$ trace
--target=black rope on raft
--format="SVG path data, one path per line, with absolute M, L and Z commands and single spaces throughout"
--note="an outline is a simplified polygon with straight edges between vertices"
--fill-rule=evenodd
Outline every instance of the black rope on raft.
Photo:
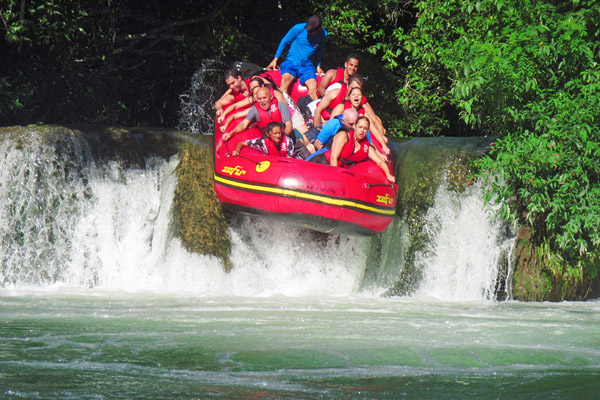
M 247 157 L 243 156 L 242 156 L 239 154 L 236 155 L 236 156 L 241 158 L 252 162 L 256 164 L 257 165 L 261 165 L 262 163 L 263 162 L 258 162 Z M 227 156 L 232 156 L 232 155 L 229 151 L 228 145 L 228 141 L 225 141 Z
M 394 188 L 394 184 L 365 184 L 366 188 L 369 189 L 372 187 L 389 187 Z

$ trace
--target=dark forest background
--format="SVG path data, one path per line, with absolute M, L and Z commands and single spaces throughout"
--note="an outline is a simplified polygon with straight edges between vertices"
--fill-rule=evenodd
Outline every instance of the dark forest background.
M 291 1 L 262 0 L 249 2 L 236 0 L 214 1 L 171 0 L 122 1 L 62 0 L 50 1 L 1 0 L 3 39 L 0 43 L 2 62 L 0 69 L 0 124 L 59 123 L 96 123 L 116 125 L 176 127 L 181 94 L 189 87 L 192 75 L 206 59 L 221 60 L 224 68 L 238 60 L 249 61 L 265 67 L 271 60 L 280 40 L 292 25 L 304 21 L 315 12 L 322 15 L 330 34 L 323 64 L 326 69 L 342 66 L 348 52 L 358 52 L 364 57 L 360 72 L 370 77 L 368 88 L 373 102 L 388 110 L 387 120 L 393 120 L 392 114 L 399 112 L 395 95 L 398 80 L 392 69 L 387 69 L 373 46 L 374 36 L 372 26 L 391 31 L 399 24 L 409 25 L 416 15 L 410 2 L 391 2 L 395 8 L 393 19 L 383 20 L 384 14 L 365 11 L 381 2 L 365 2 L 357 7 L 347 7 L 343 2 Z M 226 85 L 216 81 L 225 91 Z
M 309 0 L 203 1 L 181 0 L 0 0 L 0 125 L 52 123 L 176 127 L 183 93 L 189 88 L 192 75 L 207 60 L 218 60 L 225 68 L 238 59 L 266 66 L 271 60 L 279 42 L 290 27 L 315 13 L 321 15 L 329 35 L 323 65 L 325 69 L 342 66 L 347 54 L 354 51 L 362 56 L 359 72 L 369 77 L 364 90 L 392 136 L 494 136 L 491 151 L 472 164 L 473 177 L 481 183 L 487 200 L 498 205 L 502 217 L 529 227 L 547 280 L 566 282 L 575 286 L 598 275 L 600 258 L 600 2 L 596 0 L 362 0 Z M 227 88 L 217 80 L 218 93 Z

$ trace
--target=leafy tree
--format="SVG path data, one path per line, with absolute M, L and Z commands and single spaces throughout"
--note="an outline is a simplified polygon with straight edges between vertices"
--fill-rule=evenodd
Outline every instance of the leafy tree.
M 405 83 L 399 93 L 402 102 L 430 123 L 424 127 L 411 123 L 411 132 L 433 134 L 455 124 L 460 132 L 499 135 L 490 153 L 477 163 L 480 178 L 489 184 L 487 198 L 502 204 L 502 215 L 509 219 L 521 218 L 533 228 L 534 236 L 546 262 L 546 272 L 551 280 L 576 285 L 597 275 L 599 262 L 597 255 L 600 248 L 600 132 L 600 65 L 600 2 L 577 0 L 567 2 L 512 0 L 445 1 L 417 1 L 418 19 L 412 30 L 398 29 L 399 44 L 403 47 L 410 63 Z

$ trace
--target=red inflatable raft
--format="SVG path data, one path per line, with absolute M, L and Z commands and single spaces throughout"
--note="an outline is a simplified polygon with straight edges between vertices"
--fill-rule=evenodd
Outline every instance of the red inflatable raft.
M 274 219 L 289 224 L 322 232 L 361 235 L 371 235 L 384 231 L 394 218 L 396 208 L 397 186 L 390 184 L 382 170 L 372 161 L 361 162 L 348 169 L 319 164 L 296 159 L 265 155 L 247 147 L 242 150 L 240 156 L 229 156 L 239 141 L 262 137 L 259 129 L 251 128 L 234 136 L 227 142 L 223 141 L 219 123 L 215 123 L 215 170 L 214 177 L 216 194 L 225 207 L 231 210 Z M 291 94 L 296 99 L 306 93 L 306 88 L 296 84 Z M 279 71 L 269 72 L 277 83 Z M 235 121 L 229 128 L 235 127 Z

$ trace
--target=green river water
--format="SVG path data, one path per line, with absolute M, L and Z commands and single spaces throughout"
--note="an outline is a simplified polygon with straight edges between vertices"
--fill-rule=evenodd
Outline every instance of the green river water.
M 388 298 L 356 296 L 322 298 L 308 297 L 209 297 L 151 292 L 130 293 L 96 290 L 59 288 L 54 290 L 5 290 L 0 291 L 0 398 L 55 399 L 381 399 L 486 399 L 594 399 L 600 387 L 600 302 L 530 304 L 515 302 L 445 302 L 429 298 Z
M 512 399 L 595 399 L 600 388 L 600 301 L 573 303 L 496 302 L 502 255 L 512 248 L 513 238 L 490 218 L 477 186 L 460 193 L 441 187 L 431 196 L 432 206 L 420 216 L 428 242 L 414 253 L 412 267 L 422 273 L 410 297 L 381 297 L 403 275 L 409 240 L 407 228 L 398 217 L 379 239 L 325 236 L 264 221 L 242 218 L 230 226 L 232 271 L 226 274 L 219 259 L 187 252 L 173 231 L 173 195 L 177 182 L 178 158 L 149 157 L 142 166 L 110 159 L 97 163 L 88 144 L 76 135 L 38 133 L 32 127 L 25 132 L 7 133 L 0 146 L 0 399 Z M 417 150 L 406 149 L 400 170 L 413 171 L 426 158 L 410 156 Z M 420 149 L 432 149 L 430 142 L 416 141 Z M 504 294 L 510 294 L 510 268 Z M 450 145 L 436 142 L 442 153 Z

